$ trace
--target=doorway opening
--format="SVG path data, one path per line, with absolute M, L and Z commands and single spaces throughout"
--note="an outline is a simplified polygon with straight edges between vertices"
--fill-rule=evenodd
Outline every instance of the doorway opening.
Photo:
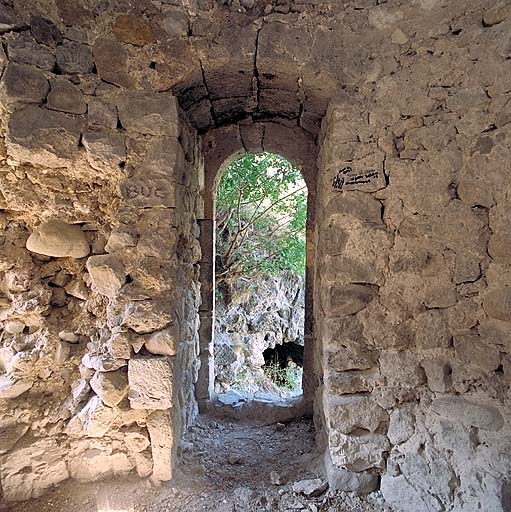
M 227 396 L 229 401 L 244 400 L 284 401 L 301 397 L 304 360 L 304 343 L 307 200 L 307 187 L 300 171 L 284 158 L 276 153 L 243 153 L 224 170 L 216 190 L 215 213 L 215 315 L 213 325 L 214 391 L 217 396 Z

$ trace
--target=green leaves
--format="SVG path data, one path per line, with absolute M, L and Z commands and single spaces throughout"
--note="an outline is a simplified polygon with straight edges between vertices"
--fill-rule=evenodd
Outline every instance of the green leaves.
M 305 270 L 305 229 L 307 213 L 307 194 L 306 187 L 300 172 L 281 156 L 269 153 L 243 155 L 229 166 L 222 177 L 217 193 L 217 279 L 227 281 L 235 277 L 243 276 L 248 277 L 256 271 L 276 273 L 282 270 L 291 270 L 302 275 Z

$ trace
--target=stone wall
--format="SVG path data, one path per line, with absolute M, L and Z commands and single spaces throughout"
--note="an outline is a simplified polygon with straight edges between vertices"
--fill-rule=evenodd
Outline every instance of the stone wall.
M 99 63 L 89 46 L 63 33 L 51 22 L 35 17 L 30 24 L 4 36 L 9 58 L 3 57 L 4 68 L 1 86 L 3 131 L 0 177 L 2 233 L 0 251 L 1 264 L 0 423 L 0 477 L 4 500 L 25 500 L 70 477 L 85 481 L 136 471 L 141 478 L 151 475 L 154 480 L 170 480 L 177 440 L 195 415 L 194 384 L 197 377 L 198 319 L 198 262 L 200 255 L 196 218 L 200 211 L 199 176 L 203 172 L 195 130 L 179 118 L 177 100 L 169 93 L 122 92 L 94 74 Z
M 6 499 L 26 499 L 69 477 L 91 479 L 133 471 L 162 480 L 170 477 L 175 440 L 196 411 L 192 392 L 200 354 L 203 376 L 195 393 L 202 401 L 210 396 L 212 315 L 213 229 L 213 185 L 222 164 L 238 151 L 275 150 L 303 169 L 312 199 L 308 230 L 317 236 L 307 249 L 309 265 L 316 260 L 314 277 L 309 266 L 307 293 L 315 289 L 315 319 L 306 311 L 305 375 L 311 377 L 309 390 L 320 384 L 315 405 L 320 447 L 324 448 L 332 486 L 362 492 L 379 486 L 396 510 L 504 510 L 510 506 L 510 250 L 508 164 L 510 157 L 511 9 L 507 0 L 289 0 L 226 0 L 123 1 L 5 0 L 0 5 L 1 52 L 0 224 L 1 228 L 0 477 Z M 202 305 L 198 296 L 198 219 L 205 254 L 201 263 Z M 330 102 L 321 137 L 320 172 L 315 176 L 316 137 Z M 201 132 L 206 166 L 204 173 L 195 130 Z
M 489 69 L 502 69 L 510 55 L 509 36 L 497 22 L 503 11 L 477 9 L 461 18 L 453 17 L 440 26 L 435 9 L 418 25 L 407 21 L 406 11 L 384 3 L 369 20 L 376 29 L 390 34 L 381 51 L 389 60 L 375 63 L 379 77 L 369 76 L 363 90 L 345 92 L 330 107 L 324 121 L 318 206 L 318 245 L 316 334 L 322 342 L 324 383 L 320 397 L 325 424 L 326 461 L 332 486 L 364 493 L 377 486 L 379 475 L 384 498 L 397 510 L 497 510 L 509 510 L 511 426 L 510 421 L 510 310 L 509 249 L 510 183 L 507 163 L 511 155 L 509 83 Z

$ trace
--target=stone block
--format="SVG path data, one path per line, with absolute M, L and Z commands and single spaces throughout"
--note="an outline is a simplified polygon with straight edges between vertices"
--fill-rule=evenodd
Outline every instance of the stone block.
M 366 495 L 376 490 L 378 485 L 378 476 L 368 472 L 354 472 L 335 466 L 332 462 L 329 451 L 327 450 L 324 458 L 326 471 L 330 489 L 333 491 L 340 491 L 352 493 L 359 495 Z
M 126 159 L 126 153 L 125 138 L 123 134 L 119 132 L 107 130 L 96 131 L 88 130 L 83 134 L 83 143 L 85 147 L 87 160 L 90 166 L 99 171 L 106 174 L 114 174 L 119 172 L 124 166 Z
M 335 317 L 348 315 L 352 315 L 365 308 L 368 303 L 373 300 L 377 293 L 374 287 L 356 284 L 349 284 L 345 285 L 333 285 L 325 286 L 322 291 L 322 304 L 324 312 L 328 316 Z
M 418 349 L 448 348 L 450 344 L 451 336 L 444 314 L 438 310 L 428 310 L 418 315 L 416 319 L 415 339 Z
M 132 303 L 127 310 L 128 315 L 125 321 L 125 325 L 139 334 L 148 334 L 163 329 L 173 320 L 172 311 L 172 307 L 169 303 L 158 300 L 140 300 Z
M 115 19 L 112 30 L 117 39 L 125 43 L 132 44 L 138 46 L 144 46 L 155 42 L 155 37 L 151 25 L 140 16 L 133 14 L 122 14 Z
M 87 261 L 87 269 L 91 277 L 93 290 L 112 299 L 115 298 L 126 281 L 126 275 L 123 263 L 120 259 L 112 255 L 99 255 L 97 256 L 91 256 Z
M 501 413 L 495 406 L 480 404 L 467 400 L 460 396 L 445 396 L 434 399 L 432 403 L 431 410 L 445 420 L 455 423 L 461 423 L 467 426 L 472 426 L 483 430 L 494 431 L 498 431 L 504 426 L 504 419 Z
M 54 168 L 70 166 L 78 154 L 82 120 L 77 117 L 58 112 L 30 106 L 24 109 L 15 111 L 10 117 L 6 141 L 9 155 L 18 161 L 30 163 L 36 166 L 42 166 Z
M 47 108 L 54 110 L 75 114 L 85 114 L 87 110 L 87 105 L 80 90 L 69 81 L 62 79 L 53 79 L 51 82 L 51 90 L 47 98 Z
M 476 367 L 481 369 L 486 372 L 490 372 L 497 369 L 501 362 L 501 357 L 499 349 L 486 343 L 483 338 L 476 334 L 461 334 L 454 337 L 454 347 L 458 360 L 462 363 L 464 367 Z
M 388 415 L 386 411 L 368 397 L 360 396 L 344 396 L 340 397 L 327 397 L 325 411 L 329 422 L 330 428 L 348 435 L 358 429 L 364 429 L 371 432 L 375 432 L 382 422 L 388 421 Z
M 124 200 L 128 205 L 141 208 L 163 206 L 161 207 L 176 208 L 176 203 L 175 190 L 173 181 L 167 178 L 163 178 L 158 175 L 145 175 L 143 176 L 135 176 L 124 181 L 121 185 L 121 193 Z
M 31 17 L 30 24 L 30 28 L 32 35 L 38 43 L 49 47 L 54 48 L 63 41 L 60 31 L 52 21 L 46 18 L 37 15 Z
M 4 454 L 10 451 L 16 444 L 26 433 L 29 429 L 29 425 L 17 421 L 12 417 L 5 417 L 0 422 L 0 454 Z
M 146 93 L 137 91 L 127 93 L 122 96 L 117 103 L 119 119 L 122 125 L 126 130 L 144 134 L 162 136 L 179 137 L 179 132 L 177 106 L 177 99 L 169 93 Z
M 180 331 L 178 322 L 176 318 L 174 325 L 163 330 L 152 333 L 147 339 L 144 345 L 147 351 L 154 355 L 174 356 L 177 352 L 177 347 L 180 341 Z
M 98 75 L 105 82 L 114 84 L 120 87 L 131 89 L 135 87 L 136 83 L 135 79 L 128 74 L 128 55 L 123 45 L 116 40 L 104 37 L 100 37 L 95 41 L 92 49 Z
M 340 432 L 334 431 L 330 431 L 329 436 L 330 456 L 334 465 L 339 466 L 351 471 L 358 472 L 364 471 L 373 468 L 385 468 L 385 459 L 384 455 L 390 450 L 390 444 L 388 438 L 381 434 L 372 433 L 368 434 L 346 435 Z
M 59 69 L 62 74 L 91 74 L 94 70 L 94 62 L 91 50 L 89 46 L 78 42 L 66 40 L 56 48 L 56 63 Z
M 414 434 L 415 428 L 415 418 L 410 407 L 406 407 L 402 406 L 394 409 L 390 414 L 390 420 L 387 435 L 392 445 L 397 445 L 406 442 Z
M 128 396 L 131 408 L 135 409 L 164 410 L 171 408 L 172 404 L 172 364 L 170 359 L 161 357 L 152 357 L 136 356 L 129 361 L 128 370 L 129 391 Z
M 360 393 L 371 392 L 378 383 L 378 373 L 376 369 L 367 370 L 332 371 L 332 369 L 330 368 L 325 368 L 325 382 L 328 388 L 333 395 L 342 395 Z M 341 362 L 341 356 L 337 359 Z
M 94 395 L 87 403 L 82 410 L 78 413 L 78 417 L 82 423 L 83 431 L 87 437 L 99 438 L 104 436 L 112 426 L 116 417 L 115 410 L 104 405 L 99 396 Z
M 5 70 L 2 80 L 2 85 L 7 99 L 11 101 L 17 101 L 29 103 L 42 103 L 46 97 L 49 91 L 49 85 L 48 81 L 42 72 L 30 66 L 22 64 L 10 63 Z
M 156 412 L 150 415 L 147 421 L 147 427 L 151 441 L 151 448 L 153 460 L 153 465 L 152 478 L 157 481 L 167 481 L 172 479 L 174 440 L 174 435 L 171 417 L 168 411 Z
M 7 399 L 16 398 L 24 393 L 30 389 L 33 385 L 33 380 L 29 379 L 16 379 L 11 375 L 5 374 L 0 376 L 0 398 Z
M 117 128 L 117 110 L 115 105 L 111 105 L 95 97 L 89 97 L 87 100 L 88 105 L 87 116 L 88 125 L 92 128 L 104 128 L 113 130 Z
M 27 249 L 32 252 L 54 257 L 61 257 L 82 258 L 87 256 L 90 252 L 90 248 L 85 234 L 78 225 L 74 225 L 55 219 L 44 222 L 38 226 L 29 237 L 26 243 Z
M 25 32 L 20 34 L 14 39 L 8 42 L 7 46 L 9 58 L 11 61 L 35 66 L 48 71 L 53 71 L 55 63 L 55 53 L 47 48 L 38 44 L 37 43 L 30 34 Z
M 90 385 L 94 392 L 100 397 L 102 402 L 109 407 L 113 407 L 119 404 L 127 394 L 128 388 L 128 381 L 126 372 L 122 370 L 115 370 L 117 371 L 105 372 L 96 372 L 90 381 Z
M 511 322 L 511 287 L 503 287 L 490 290 L 483 298 L 483 307 L 486 313 L 489 317 L 504 321 Z
M 426 376 L 427 384 L 431 391 L 441 393 L 445 393 L 449 391 L 452 385 L 452 368 L 444 361 L 426 360 L 421 362 L 421 365 L 424 369 Z
M 184 152 L 182 146 L 177 138 L 164 136 L 166 137 L 153 137 L 147 149 L 146 154 L 140 167 L 140 175 L 161 175 L 166 177 L 172 181 L 178 183 L 185 183 L 182 175 L 186 168 Z

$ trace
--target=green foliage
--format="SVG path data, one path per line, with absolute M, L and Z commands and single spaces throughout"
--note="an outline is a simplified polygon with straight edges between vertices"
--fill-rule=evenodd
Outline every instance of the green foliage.
M 281 368 L 277 360 L 274 362 L 263 367 L 264 373 L 277 387 L 294 391 L 301 389 L 302 381 L 302 375 L 303 371 L 301 367 L 296 366 L 292 366 Z
M 232 278 L 241 276 L 248 277 L 255 271 L 274 273 L 284 270 L 290 270 L 302 275 L 305 270 L 305 231 L 307 211 L 307 194 L 306 187 L 300 172 L 281 156 L 269 153 L 243 155 L 231 164 L 223 175 L 217 193 L 216 203 L 217 209 L 217 279 L 227 281 Z

